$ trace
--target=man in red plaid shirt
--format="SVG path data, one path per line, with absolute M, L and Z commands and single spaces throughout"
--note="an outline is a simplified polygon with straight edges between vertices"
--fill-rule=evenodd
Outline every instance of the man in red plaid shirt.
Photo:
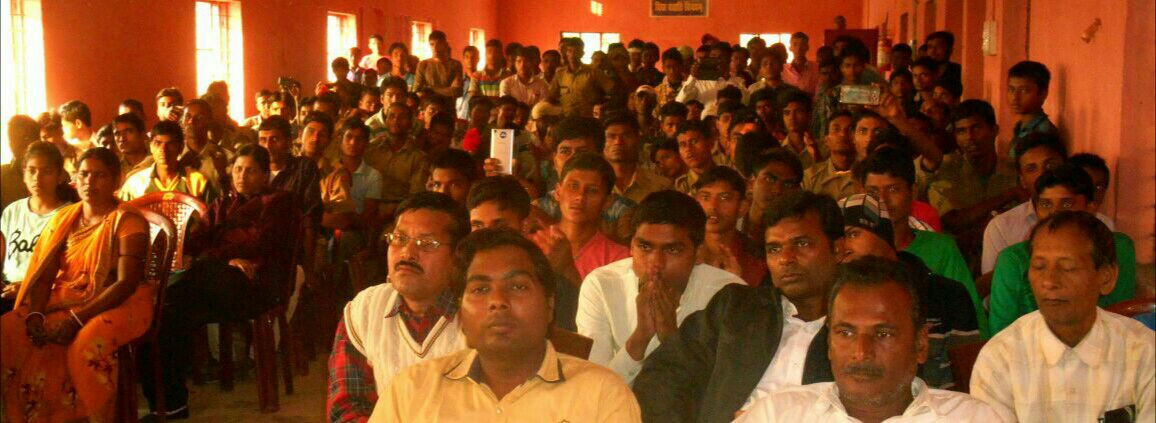
M 467 211 L 447 195 L 434 192 L 422 192 L 412 196 L 399 207 L 394 231 L 382 237 L 388 245 L 389 282 L 363 290 L 345 307 L 343 318 L 337 328 L 329 366 L 329 386 L 327 412 L 330 422 L 366 422 L 380 394 L 388 389 L 391 378 L 409 365 L 464 349 L 466 342 L 456 318 L 458 307 L 452 286 L 453 275 L 461 268 L 454 254 L 456 244 L 470 232 Z

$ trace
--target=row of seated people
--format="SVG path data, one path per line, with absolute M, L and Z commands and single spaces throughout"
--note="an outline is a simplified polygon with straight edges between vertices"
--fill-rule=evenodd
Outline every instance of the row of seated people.
M 1041 300 L 1031 272 L 1047 270 L 1047 258 L 1036 258 L 1028 238 L 1034 223 L 1060 211 L 1094 211 L 1107 180 L 1107 168 L 1089 157 L 1064 165 L 1064 144 L 1048 134 L 1017 137 L 1014 166 L 995 152 L 997 127 L 991 105 L 976 99 L 955 104 L 944 124 L 908 117 L 905 97 L 888 94 L 874 111 L 836 102 L 826 114 L 822 99 L 801 95 L 775 96 L 769 115 L 755 95 L 747 105 L 720 92 L 713 116 L 694 118 L 683 103 L 672 100 L 655 109 L 662 123 L 647 135 L 645 113 L 601 110 L 604 119 L 565 116 L 565 107 L 535 105 L 535 131 L 520 131 L 517 101 L 470 101 L 479 119 L 462 134 L 446 136 L 454 118 L 394 101 L 371 114 L 313 111 L 295 123 L 273 115 L 260 121 L 254 145 L 228 146 L 209 134 L 223 121 L 208 100 L 194 100 L 182 106 L 179 123 L 163 120 L 146 133 L 142 117 L 129 113 L 115 119 L 117 152 L 96 147 L 75 157 L 70 188 L 66 153 L 56 143 L 27 145 L 33 129 L 10 135 L 30 197 L 5 208 L 3 234 L 22 246 L 23 269 L 5 264 L 6 282 L 6 295 L 20 298 L 18 310 L 5 316 L 29 329 L 5 334 L 36 345 L 66 345 L 97 317 L 134 305 L 125 299 L 135 283 L 110 284 L 135 277 L 127 268 L 81 288 L 100 291 L 78 302 L 44 300 L 45 286 L 67 286 L 23 277 L 44 274 L 33 250 L 56 247 L 43 234 L 70 222 L 48 222 L 92 202 L 92 174 L 109 178 L 111 204 L 157 191 L 187 192 L 210 204 L 210 212 L 190 235 L 187 254 L 198 258 L 172 282 L 161 326 L 166 402 L 173 418 L 188 415 L 185 379 L 193 330 L 206 323 L 247 318 L 285 299 L 283 287 L 253 286 L 261 269 L 296 254 L 308 274 L 323 273 L 315 261 L 341 263 L 352 258 L 381 259 L 388 274 L 372 282 L 388 282 L 365 290 L 349 281 L 331 277 L 320 291 L 338 292 L 336 301 L 353 300 L 335 319 L 329 418 L 340 421 L 368 416 L 390 388 L 390 380 L 409 364 L 458 350 L 473 336 L 496 336 L 503 344 L 517 322 L 482 323 L 483 335 L 467 331 L 463 295 L 449 287 L 468 285 L 452 252 L 469 228 L 508 226 L 523 234 L 548 262 L 550 272 L 535 272 L 551 293 L 550 323 L 594 339 L 589 360 L 608 367 L 634 386 L 646 420 L 665 421 L 662 413 L 728 420 L 778 389 L 820 379 L 841 368 L 813 363 L 811 347 L 829 325 L 827 296 L 837 262 L 874 254 L 905 263 L 921 287 L 918 314 L 932 322 L 919 379 L 934 389 L 966 386 L 952 377 L 946 349 L 991 336 L 1044 304 L 1064 309 L 1072 300 L 1059 295 Z M 996 219 L 1020 234 L 1001 234 L 989 313 L 956 240 L 932 229 L 944 228 L 959 236 L 1020 199 L 1018 219 Z M 835 213 L 818 214 L 823 241 L 813 234 L 775 239 L 771 230 L 782 221 L 809 220 L 779 202 L 804 202 L 808 190 L 844 200 L 844 211 L 867 209 L 849 225 L 833 224 Z M 1098 246 L 1094 269 L 1118 268 L 1096 297 L 1104 307 L 1135 295 L 1135 261 L 1128 238 L 1117 234 L 1109 247 Z M 763 314 L 774 344 L 738 346 L 765 349 L 761 352 L 707 353 L 697 344 L 682 352 L 677 340 L 722 346 L 731 322 L 749 339 Z M 681 366 L 693 376 L 652 373 L 669 388 L 692 389 L 698 396 L 678 392 L 653 404 L 639 385 L 653 366 Z M 520 148 L 513 164 L 489 157 L 488 128 L 518 129 Z M 729 303 L 712 314 L 708 309 L 730 285 L 745 285 L 761 294 L 739 293 L 742 300 L 772 299 L 743 309 L 742 319 L 727 319 Z M 1009 86 L 1026 81 L 1046 98 L 1047 71 L 1029 62 L 1009 72 Z M 79 415 L 107 412 L 108 398 L 88 387 L 74 407 L 51 410 Z M 45 351 L 7 358 L 2 365 L 26 384 Z M 428 225 L 447 223 L 446 216 L 406 213 L 407 202 L 417 211 L 424 200 L 448 205 L 426 207 L 468 220 L 437 235 Z M 819 246 L 831 255 L 827 268 L 811 268 L 802 252 Z M 809 133 L 814 115 L 826 116 L 822 146 Z M 71 368 L 54 378 L 79 382 L 94 372 Z M 144 255 L 105 245 L 105 252 L 128 262 Z M 682 228 L 686 240 L 662 242 L 663 231 Z M 151 163 L 122 178 L 120 169 L 140 167 L 142 144 Z M 1065 340 L 1050 320 L 1047 325 L 1071 349 L 1084 334 Z M 286 239 L 300 225 L 305 236 L 289 247 Z M 865 226 L 892 251 L 870 241 L 858 226 Z M 1028 115 L 1040 113 L 1041 97 L 1022 109 Z M 881 372 L 867 366 L 855 376 L 869 380 Z M 692 315 L 707 320 L 683 336 Z M 740 374 L 764 377 L 737 384 L 728 377 Z M 1134 403 L 1146 414 L 1152 409 L 1142 394 Z M 703 219 L 671 217 L 698 209 Z M 872 254 L 855 253 L 856 242 L 866 242 Z M 853 84 L 860 75 L 853 65 L 844 80 Z M 1145 372 L 1151 368 L 1130 357 L 1126 363 Z M 31 391 L 27 395 L 53 398 L 60 393 Z M 839 58 L 853 61 L 857 48 Z M 66 267 L 90 277 L 92 270 Z M 424 261 L 444 252 L 443 261 Z M 420 104 L 437 105 L 435 96 Z

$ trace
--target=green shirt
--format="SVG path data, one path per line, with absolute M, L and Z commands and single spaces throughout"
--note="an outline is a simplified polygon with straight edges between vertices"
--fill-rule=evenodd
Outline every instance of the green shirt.
M 973 278 L 961 253 L 952 236 L 934 232 L 915 230 L 915 239 L 903 250 L 920 258 L 934 274 L 957 281 L 964 285 L 968 292 L 974 305 L 981 335 L 986 339 L 990 337 L 987 318 L 982 302 L 979 297 Z
M 1028 249 L 1028 240 L 1005 248 L 998 256 L 992 280 L 992 289 L 990 299 L 990 325 L 993 335 L 1011 324 L 1017 319 L 1038 309 L 1027 275 L 1030 264 L 1030 255 Z M 1107 295 L 1101 296 L 1099 300 L 1100 308 L 1130 299 L 1135 295 L 1136 283 L 1136 261 L 1134 243 L 1127 235 L 1117 232 L 1114 235 L 1119 271 L 1115 288 Z

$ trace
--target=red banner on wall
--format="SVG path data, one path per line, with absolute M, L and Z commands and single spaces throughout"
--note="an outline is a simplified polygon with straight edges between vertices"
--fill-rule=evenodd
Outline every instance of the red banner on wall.
M 651 4 L 651 17 L 704 17 L 708 16 L 709 6 L 709 0 L 650 0 Z

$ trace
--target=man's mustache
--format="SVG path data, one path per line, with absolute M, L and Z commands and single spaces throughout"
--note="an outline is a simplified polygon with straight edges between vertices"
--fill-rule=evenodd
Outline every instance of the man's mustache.
M 419 272 L 424 273 L 424 270 L 420 264 L 415 261 L 405 260 L 401 260 L 394 265 L 394 270 L 398 270 L 403 266 L 408 266 L 414 269 Z
M 847 375 L 855 375 L 875 378 L 882 377 L 884 373 L 883 367 L 877 365 L 866 363 L 861 363 L 859 364 L 852 364 L 843 366 L 843 373 Z

